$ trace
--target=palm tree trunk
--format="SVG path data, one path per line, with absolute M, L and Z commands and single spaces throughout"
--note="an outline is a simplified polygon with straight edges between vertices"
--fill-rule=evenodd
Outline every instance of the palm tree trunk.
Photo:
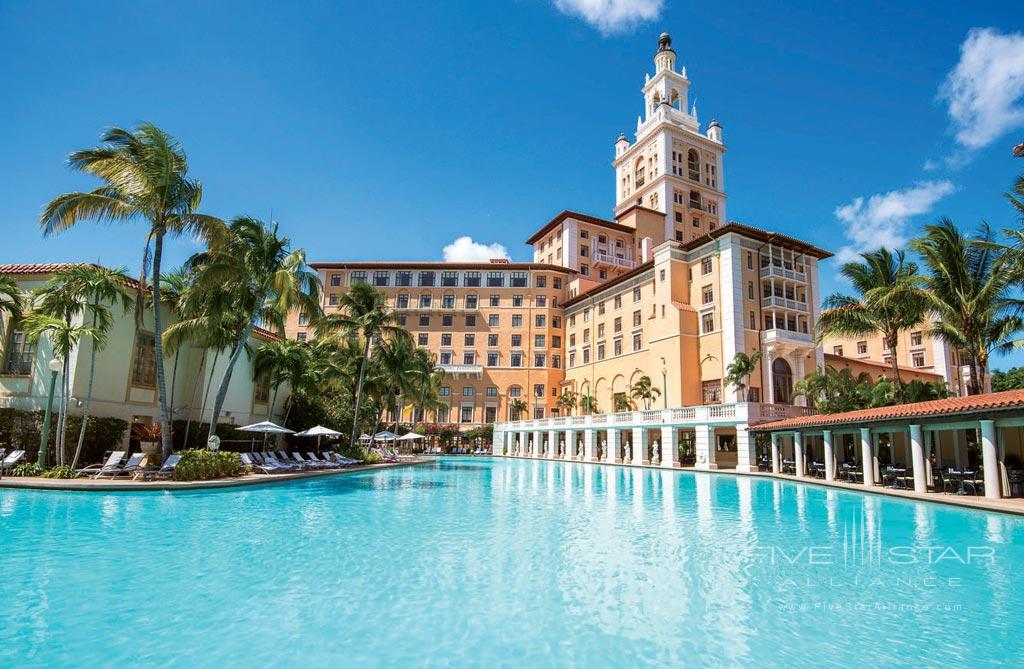
M 363 359 L 360 362 L 359 375 L 356 390 L 354 412 L 350 445 L 353 449 L 357 443 L 359 414 L 361 406 L 362 394 L 365 372 L 370 353 L 370 337 L 366 335 L 365 340 Z
M 268 421 L 272 420 L 273 411 L 277 401 L 279 389 L 281 384 L 275 384 L 274 392 L 268 410 L 267 419 Z
M 187 447 L 196 397 L 200 387 L 202 387 L 202 379 L 205 372 L 205 365 L 207 358 L 207 349 L 203 347 L 202 358 L 199 369 L 197 372 L 189 407 L 190 411 L 186 423 L 186 429 L 182 443 L 183 447 Z M 205 395 L 204 402 L 203 411 L 205 411 Z M 202 412 L 200 416 L 200 422 L 202 419 Z
M 885 337 L 891 354 L 891 367 L 893 375 L 893 380 L 895 387 L 895 391 L 898 401 L 902 396 L 902 389 L 903 385 L 899 369 L 897 353 L 898 333 Z
M 72 462 L 71 467 L 76 468 L 84 442 L 90 411 L 91 402 L 93 391 L 97 349 L 95 339 L 91 340 L 90 365 L 87 390 L 83 411 L 82 422 L 74 456 Z M 92 326 L 95 331 L 97 323 L 97 316 L 94 308 L 93 313 Z
M 160 287 L 161 265 L 164 233 L 161 229 L 155 235 L 153 256 L 152 289 L 154 309 L 154 340 L 155 358 L 158 386 L 158 396 L 160 417 L 162 453 L 164 460 L 171 455 L 172 449 L 171 432 L 166 390 L 162 336 L 161 297 Z
M 174 411 L 174 406 L 176 387 L 176 379 L 178 368 L 180 353 L 180 348 L 174 353 L 174 361 L 172 371 L 172 376 L 170 390 L 170 407 L 171 421 L 173 425 Z
M 208 437 L 215 436 L 220 414 L 224 404 L 234 367 L 243 351 L 253 329 L 256 314 L 253 314 L 235 345 L 235 347 L 219 387 L 214 403 L 209 430 Z M 262 297 L 256 303 L 262 303 Z
M 200 424 L 205 418 L 205 412 L 209 397 L 210 391 L 212 388 L 213 377 L 215 373 L 216 363 L 221 352 L 218 350 L 215 354 L 210 369 L 203 398 L 200 417 Z

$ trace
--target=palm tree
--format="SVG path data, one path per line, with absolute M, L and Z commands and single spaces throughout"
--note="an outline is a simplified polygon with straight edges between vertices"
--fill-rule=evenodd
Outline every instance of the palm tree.
M 429 413 L 433 413 L 436 422 L 438 418 L 438 412 L 442 410 L 449 410 L 449 404 L 442 400 L 440 392 L 445 380 L 445 371 L 436 367 L 430 371 L 428 376 L 419 383 L 414 395 L 414 406 L 425 416 Z
M 565 411 L 565 415 L 571 415 L 576 408 L 579 400 L 579 393 L 570 389 L 566 389 L 561 394 L 556 401 L 556 405 Z
M 750 375 L 756 370 L 756 366 L 763 354 L 761 350 L 749 355 L 742 351 L 738 351 L 735 355 L 733 360 L 727 367 L 725 380 L 727 385 L 735 386 L 740 402 L 749 398 L 742 397 L 749 382 Z
M 309 348 L 302 342 L 290 339 L 281 339 L 266 343 L 257 350 L 253 358 L 254 381 L 266 377 L 274 388 L 268 409 L 267 419 L 271 421 L 281 385 L 287 382 L 293 389 L 299 384 L 309 365 Z
M 146 269 L 149 264 L 149 248 L 152 241 L 152 274 L 160 276 L 165 235 L 188 234 L 210 240 L 218 236 L 223 227 L 220 219 L 195 212 L 202 199 L 202 184 L 187 177 L 188 168 L 185 153 L 179 141 L 151 123 L 143 123 L 133 131 L 114 127 L 103 134 L 100 146 L 75 152 L 70 154 L 68 164 L 71 169 L 98 177 L 104 183 L 93 191 L 64 193 L 45 206 L 39 221 L 45 235 L 60 233 L 83 221 L 110 222 L 145 221 L 148 226 L 139 291 L 146 285 Z M 154 281 L 152 287 L 154 311 L 155 360 L 158 384 L 162 446 L 166 458 L 171 450 L 171 435 L 163 355 L 160 281 Z
M 990 355 L 993 351 L 1006 352 L 1014 348 L 1014 339 L 1024 327 L 1024 322 L 1014 311 L 1021 304 L 1012 296 L 1014 273 L 1011 264 L 1016 254 L 1010 249 L 1001 248 L 995 243 L 989 227 L 983 224 L 973 239 L 961 233 L 950 219 L 942 218 L 935 224 L 925 226 L 924 235 L 913 242 L 913 248 L 921 257 L 929 272 L 925 283 L 930 308 L 939 317 L 932 327 L 932 335 L 942 339 L 961 351 L 971 369 L 968 394 L 984 393 Z
M 350 444 L 357 444 L 358 424 L 363 397 L 363 389 L 372 345 L 387 336 L 406 331 L 396 325 L 397 319 L 391 311 L 386 307 L 384 294 L 362 281 L 353 284 L 341 297 L 339 306 L 341 312 L 323 317 L 317 328 L 317 333 L 342 331 L 354 334 L 360 338 L 363 349 L 358 368 L 357 381 L 354 391 L 354 410 Z
M 162 274 L 159 279 L 161 286 L 161 296 L 164 303 L 175 318 L 180 319 L 187 299 L 188 292 L 191 288 L 193 275 L 184 267 L 180 267 L 172 271 Z M 174 404 L 176 396 L 176 381 L 180 358 L 180 347 L 173 351 L 174 358 L 169 395 L 171 421 L 174 421 Z M 165 348 L 167 348 L 165 335 Z M 172 352 L 168 348 L 167 352 Z
M 1018 215 L 1018 220 L 1024 223 L 1024 174 L 1015 180 L 1012 189 L 1012 191 L 1004 194 Z
M 106 336 L 114 325 L 108 306 L 120 306 L 123 313 L 127 313 L 132 303 L 127 291 L 130 281 L 123 266 L 111 269 L 97 265 L 89 264 L 70 267 L 56 273 L 50 283 L 51 290 L 64 292 L 72 304 L 77 303 L 76 311 L 89 311 L 91 320 L 90 331 L 104 334 L 104 341 L 91 338 L 90 357 L 87 390 L 76 448 L 71 467 L 76 467 L 83 446 L 90 415 L 94 386 L 97 352 L 102 349 Z
M 597 413 L 599 411 L 596 397 L 588 393 L 582 393 L 580 397 L 580 408 L 584 413 L 589 414 Z
M 519 420 L 523 412 L 528 410 L 528 405 L 526 401 L 521 398 L 514 398 L 509 403 L 509 409 L 513 420 L 515 421 Z
M 5 276 L 0 276 L 0 314 L 7 313 L 11 321 L 16 321 L 20 319 L 22 314 L 24 301 L 23 294 L 15 281 L 9 277 Z
M 398 398 L 404 395 L 412 396 L 419 384 L 425 379 L 433 365 L 424 357 L 426 352 L 416 347 L 410 335 L 404 331 L 399 335 L 394 335 L 380 345 L 375 352 L 376 363 L 374 385 L 382 392 L 373 434 L 377 434 L 384 411 L 391 410 L 397 424 L 399 417 Z
M 817 324 L 819 341 L 826 336 L 857 337 L 880 334 L 889 351 L 892 377 L 898 394 L 902 386 L 897 351 L 900 333 L 919 324 L 925 315 L 927 299 L 920 287 L 921 280 L 915 263 L 908 262 L 903 251 L 892 252 L 884 247 L 861 255 L 863 262 L 849 262 L 840 267 L 840 272 L 853 286 L 859 296 L 834 294 L 825 299 Z
M 305 253 L 301 249 L 291 250 L 289 238 L 278 235 L 278 224 L 268 227 L 263 222 L 249 216 L 239 216 L 230 221 L 227 238 L 210 244 L 209 251 L 197 253 L 188 262 L 189 268 L 197 272 L 195 294 L 201 300 L 205 293 L 229 297 L 237 312 L 246 316 L 234 333 L 232 352 L 215 397 L 208 436 L 214 436 L 235 366 L 257 324 L 261 323 L 282 333 L 286 316 L 293 307 L 315 316 L 319 310 L 321 285 L 316 273 L 307 268 Z
M 630 396 L 644 403 L 645 410 L 650 410 L 651 403 L 661 395 L 660 389 L 654 387 L 649 376 L 643 375 L 630 387 Z
M 62 383 L 62 395 L 58 407 L 57 439 L 55 444 L 57 456 L 56 460 L 58 465 L 64 465 L 64 444 L 61 434 L 64 428 L 67 411 L 67 403 L 69 394 L 67 376 L 67 361 L 83 337 L 89 337 L 100 346 L 106 342 L 106 332 L 80 325 L 73 324 L 69 319 L 41 311 L 30 311 L 22 321 L 27 337 L 35 343 L 40 337 L 46 336 L 50 343 L 54 355 L 65 361 L 64 376 Z
M 634 411 L 635 406 L 633 402 L 627 394 L 623 392 L 618 392 L 613 395 L 614 411 L 619 412 Z

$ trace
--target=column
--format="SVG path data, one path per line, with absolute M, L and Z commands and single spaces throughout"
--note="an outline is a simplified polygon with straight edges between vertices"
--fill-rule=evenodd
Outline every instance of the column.
M 835 462 L 832 438 L 832 432 L 829 430 L 823 430 L 822 437 L 823 435 L 824 454 L 825 476 L 825 481 L 835 481 Z
M 647 429 L 642 427 L 634 427 L 632 431 L 632 464 L 637 466 L 646 464 L 647 457 L 648 435 Z
M 525 431 L 520 433 L 519 450 L 519 455 L 523 457 L 527 456 L 529 453 L 529 441 L 530 433 Z
M 617 428 L 611 427 L 607 431 L 608 462 L 617 464 L 622 462 L 620 439 L 620 432 Z
M 983 461 L 985 494 L 987 498 L 997 499 L 1001 497 L 1001 482 L 995 425 L 993 420 L 980 420 L 979 425 L 980 441 Z
M 914 490 L 918 493 L 923 493 L 927 492 L 926 461 L 924 449 L 924 438 L 921 426 L 920 424 L 909 425 L 909 435 L 914 481 Z
M 798 431 L 793 433 L 795 469 L 796 476 L 801 477 L 805 477 L 805 465 L 802 433 Z
M 595 461 L 595 447 L 596 431 L 592 428 L 587 428 L 583 430 L 584 440 L 584 454 L 582 460 L 587 462 L 591 462 Z
M 661 426 L 661 466 L 671 468 L 679 467 L 678 442 L 678 431 L 676 427 L 672 426 Z
M 881 482 L 880 463 L 880 434 L 874 434 L 872 440 L 872 458 L 871 463 L 872 469 L 873 481 L 877 482 Z M 893 441 L 890 433 L 890 453 L 893 453 Z
M 506 439 L 506 446 L 505 455 L 510 456 L 513 454 L 515 446 L 516 433 L 511 431 L 506 433 L 505 437 Z
M 771 435 L 771 460 L 772 472 L 776 474 L 781 473 L 781 456 L 779 444 L 779 434 L 773 432 Z
M 713 425 L 700 425 L 695 428 L 696 438 L 696 460 L 695 467 L 698 469 L 709 470 L 717 469 L 716 457 L 715 428 Z
M 869 428 L 860 428 L 862 458 L 863 480 L 865 485 L 874 485 L 874 475 L 872 441 L 871 432 Z
M 571 460 L 575 458 L 575 441 L 576 443 L 575 431 L 571 429 L 567 429 L 564 433 L 564 459 Z
M 756 441 L 749 432 L 747 425 L 740 424 L 736 426 L 737 465 L 736 472 L 752 472 L 757 471 L 757 464 Z
M 533 441 L 531 454 L 533 458 L 538 458 L 541 456 L 542 448 L 543 432 L 539 430 L 535 430 L 533 433 Z
M 548 443 L 547 458 L 554 459 L 558 457 L 558 449 L 559 431 L 555 430 L 548 430 Z

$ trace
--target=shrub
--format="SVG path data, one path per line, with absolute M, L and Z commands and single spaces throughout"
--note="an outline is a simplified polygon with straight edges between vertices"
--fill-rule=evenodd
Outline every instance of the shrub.
M 39 476 L 43 470 L 34 462 L 27 462 L 14 466 L 10 472 L 10 476 L 17 477 L 24 477 Z
M 46 471 L 42 475 L 42 477 L 54 479 L 71 479 L 75 478 L 79 475 L 71 466 L 62 465 L 60 466 L 56 466 Z
M 203 449 L 193 449 L 180 452 L 181 459 L 174 470 L 173 479 L 177 481 L 188 481 L 205 480 L 238 476 L 241 471 L 241 460 L 238 453 L 223 451 L 211 451 Z
M 10 408 L 0 408 L 0 443 L 17 444 L 26 451 L 25 458 L 34 462 L 37 458 L 44 411 L 28 411 Z M 126 421 L 113 417 L 91 416 L 88 422 L 80 462 L 96 462 L 102 459 L 104 453 L 120 445 L 128 426 Z M 72 415 L 68 417 L 67 462 L 72 458 L 76 446 L 82 419 L 80 415 Z M 56 412 L 51 424 L 50 444 L 47 460 L 52 461 L 54 457 L 53 446 L 56 434 Z
M 358 456 L 365 464 L 377 464 L 382 462 L 382 455 L 378 452 L 364 450 L 362 450 Z

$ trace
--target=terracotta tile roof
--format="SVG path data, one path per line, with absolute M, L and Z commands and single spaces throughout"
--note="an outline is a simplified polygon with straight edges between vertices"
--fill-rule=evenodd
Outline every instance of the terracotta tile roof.
M 1015 409 L 1024 410 L 1024 390 L 1012 390 L 1003 392 L 953 398 L 840 413 L 804 416 L 750 426 L 751 430 L 761 432 L 789 431 L 796 429 L 892 421 L 905 421 L 912 418 L 927 418 L 1010 410 Z
M 543 237 L 554 228 L 560 224 L 567 218 L 572 218 L 586 223 L 604 227 L 604 228 L 628 234 L 633 234 L 636 232 L 634 228 L 611 221 L 590 215 L 568 210 L 563 210 L 529 238 L 526 240 L 526 244 L 531 245 Z
M 500 262 L 458 262 L 436 261 L 355 261 L 351 262 L 315 262 L 309 263 L 310 267 L 318 270 L 323 269 L 420 269 L 429 270 L 462 269 L 495 271 L 508 270 L 526 270 L 559 272 L 569 274 L 575 274 L 576 270 L 562 266 L 539 263 L 504 261 Z
M 829 353 L 824 353 L 824 359 L 827 364 L 831 363 L 842 364 L 860 364 L 878 368 L 885 371 L 892 370 L 889 364 L 868 359 L 861 359 Z M 900 365 L 899 370 L 915 374 L 931 376 L 941 380 L 942 375 L 928 369 L 917 368 Z
M 698 248 L 702 245 L 729 233 L 736 233 L 766 243 L 770 241 L 820 259 L 826 259 L 832 257 L 832 253 L 809 244 L 801 240 L 779 233 L 767 231 L 731 220 L 729 223 L 717 229 L 681 245 L 682 249 L 688 251 Z

